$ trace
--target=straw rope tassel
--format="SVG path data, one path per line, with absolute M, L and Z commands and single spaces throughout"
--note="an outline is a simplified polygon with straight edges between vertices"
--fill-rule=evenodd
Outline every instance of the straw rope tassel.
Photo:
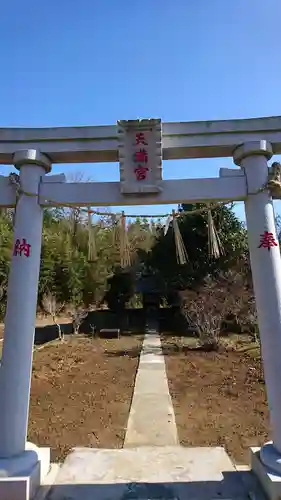
M 118 243 L 118 240 L 120 232 L 120 214 L 118 218 L 118 214 L 113 214 L 111 215 L 112 227 L 112 244 L 114 248 Z
M 122 212 L 121 220 L 120 235 L 120 263 L 122 268 L 125 268 L 130 266 L 130 251 L 127 232 L 126 227 L 126 217 L 124 212 Z
M 95 236 L 95 229 L 92 224 L 92 212 L 90 208 L 88 210 L 88 262 L 96 262 L 97 260 L 97 252 Z
M 173 221 L 173 227 L 175 240 L 176 252 L 177 260 L 178 264 L 183 265 L 187 263 L 188 259 L 188 257 L 186 249 L 180 232 L 177 219 L 176 213 L 173 209 L 172 215 Z
M 213 219 L 210 208 L 208 211 L 208 254 L 210 259 L 215 258 L 213 259 L 218 259 L 220 256 L 224 254 L 224 249 L 219 237 L 216 229 L 214 223 Z
M 157 235 L 156 234 L 156 225 L 153 219 L 152 218 L 150 225 L 150 231 L 153 236 Z

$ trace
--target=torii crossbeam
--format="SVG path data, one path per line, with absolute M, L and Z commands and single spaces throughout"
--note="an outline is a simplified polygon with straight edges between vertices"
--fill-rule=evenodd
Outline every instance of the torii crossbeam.
M 163 123 L 162 127 L 163 143 L 163 160 L 199 158 L 231 157 L 235 148 L 245 142 L 259 141 L 261 137 L 271 143 L 274 154 L 281 154 L 281 117 L 242 119 L 219 121 L 181 122 L 177 123 Z M 0 164 L 13 164 L 13 153 L 18 150 L 37 149 L 49 156 L 52 163 L 73 163 L 118 162 L 118 148 L 117 125 L 110 126 L 63 127 L 47 128 L 0 128 Z

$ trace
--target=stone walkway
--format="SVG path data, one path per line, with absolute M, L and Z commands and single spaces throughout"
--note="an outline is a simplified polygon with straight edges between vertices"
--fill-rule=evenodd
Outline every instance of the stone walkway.
M 178 445 L 178 437 L 173 406 L 169 391 L 165 367 L 165 360 L 162 352 L 160 336 L 157 334 L 147 334 L 144 339 L 142 350 L 140 357 L 139 366 L 136 378 L 133 398 L 131 406 L 124 446 L 124 447 L 141 446 L 157 446 Z
M 135 387 L 123 449 L 107 449 L 75 448 L 68 456 L 65 462 L 56 472 L 56 478 L 46 479 L 46 484 L 41 487 L 37 500 L 110 500 L 230 500 L 247 500 L 251 497 L 257 500 L 265 500 L 254 477 L 246 467 L 242 471 L 236 468 L 222 447 L 189 448 L 179 445 L 174 412 L 169 391 L 160 337 L 156 334 L 147 334 L 144 339 L 136 380 Z

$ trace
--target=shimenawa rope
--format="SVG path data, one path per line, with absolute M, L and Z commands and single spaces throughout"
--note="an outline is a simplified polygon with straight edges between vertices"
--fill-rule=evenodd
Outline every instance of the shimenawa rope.
M 167 218 L 164 233 L 167 234 L 171 221 L 173 227 L 176 249 L 178 263 L 182 265 L 187 263 L 188 257 L 180 231 L 178 224 L 177 218 L 188 215 L 193 215 L 207 212 L 208 222 L 208 248 L 209 258 L 219 258 L 224 252 L 223 246 L 221 242 L 213 221 L 211 211 L 215 209 L 226 205 L 233 202 L 231 199 L 227 201 L 209 204 L 205 207 L 193 210 L 177 212 L 173 209 L 172 214 L 148 215 L 126 215 L 130 218 L 143 218 L 160 219 Z M 92 262 L 97 261 L 97 251 L 95 239 L 95 229 L 92 225 L 91 215 L 108 216 L 112 217 L 114 230 L 113 235 L 113 242 L 115 245 L 117 238 L 117 234 L 119 231 L 120 249 L 120 259 L 122 268 L 130 266 L 130 249 L 126 226 L 126 216 L 123 211 L 121 215 L 94 210 L 89 207 L 81 210 L 87 212 L 88 218 L 89 243 L 88 256 L 88 260 Z M 268 189 L 274 197 L 281 197 L 281 164 L 278 162 L 274 162 L 269 169 L 268 179 L 265 185 L 254 194 L 257 194 Z M 28 192 L 22 189 L 19 175 L 12 172 L 9 176 L 9 180 L 16 190 L 16 205 L 21 194 L 28 196 L 38 197 L 37 194 Z M 45 200 L 55 206 L 62 206 L 58 203 L 53 200 Z M 65 207 L 73 208 L 73 204 L 64 204 Z

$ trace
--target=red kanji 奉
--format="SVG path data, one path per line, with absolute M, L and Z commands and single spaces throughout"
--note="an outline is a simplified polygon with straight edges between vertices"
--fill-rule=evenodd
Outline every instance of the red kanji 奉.
M 265 231 L 261 236 L 260 234 L 260 244 L 258 248 L 267 248 L 269 252 L 270 248 L 271 248 L 278 245 L 278 243 L 276 241 L 272 232 Z

